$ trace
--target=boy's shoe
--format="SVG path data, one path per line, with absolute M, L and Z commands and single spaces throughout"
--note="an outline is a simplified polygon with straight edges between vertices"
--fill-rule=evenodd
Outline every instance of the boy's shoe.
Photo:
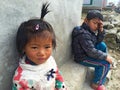
M 99 85 L 101 86 L 98 86 L 96 90 L 106 90 L 104 85 Z
M 100 85 L 100 86 L 96 84 L 92 83 L 91 85 L 91 89 L 92 88 L 95 90 L 106 90 L 104 85 Z

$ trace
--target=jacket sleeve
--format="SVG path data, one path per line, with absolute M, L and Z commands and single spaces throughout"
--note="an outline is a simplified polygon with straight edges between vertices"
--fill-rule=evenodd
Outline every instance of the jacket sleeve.
M 66 86 L 65 85 L 64 80 L 61 74 L 60 73 L 60 72 L 57 67 L 56 76 L 56 81 L 55 86 L 55 90 L 67 90 Z
M 105 36 L 105 30 L 102 31 L 102 33 L 99 29 L 98 32 L 97 39 L 97 43 L 102 42 Z
M 89 33 L 87 33 L 79 35 L 79 42 L 82 48 L 85 52 L 88 57 L 91 57 L 96 59 L 105 60 L 107 55 L 107 54 L 101 51 L 96 49 L 94 44 L 92 40 L 93 40 L 91 36 L 90 37 Z
M 15 81 L 13 84 L 12 90 L 29 90 L 31 88 L 28 86 L 28 82 L 24 80 L 22 80 L 19 82 Z
M 25 90 L 30 89 L 29 84 L 28 86 L 28 81 L 24 80 L 20 80 L 21 74 L 23 70 L 22 69 L 19 65 L 18 67 L 13 78 L 13 83 L 12 90 Z

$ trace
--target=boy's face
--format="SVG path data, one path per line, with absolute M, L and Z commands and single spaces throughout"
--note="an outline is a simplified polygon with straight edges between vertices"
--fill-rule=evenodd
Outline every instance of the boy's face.
M 97 18 L 93 18 L 95 19 L 87 20 L 86 22 L 88 26 L 89 26 L 92 31 L 95 31 L 99 29 L 101 25 L 99 25 L 103 22 L 99 19 Z
M 41 64 L 47 61 L 47 60 L 50 56 L 52 52 L 52 39 L 50 38 L 46 38 L 48 39 L 44 38 L 37 37 L 32 39 L 27 43 L 27 44 L 24 49 L 25 54 L 30 60 L 36 64 Z

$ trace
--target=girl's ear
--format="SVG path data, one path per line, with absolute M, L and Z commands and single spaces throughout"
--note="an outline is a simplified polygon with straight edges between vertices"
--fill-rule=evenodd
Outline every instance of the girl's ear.
M 22 54 L 25 54 L 25 49 L 23 49 L 22 52 Z

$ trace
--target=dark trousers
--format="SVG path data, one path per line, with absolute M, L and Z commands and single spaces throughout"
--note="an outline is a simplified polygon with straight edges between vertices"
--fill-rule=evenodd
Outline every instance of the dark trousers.
M 105 60 L 99 60 L 91 58 L 88 57 L 87 59 L 79 63 L 81 64 L 88 67 L 94 67 L 95 69 L 93 81 L 93 83 L 101 85 L 105 83 L 106 77 L 107 74 L 110 69 L 110 64 Z M 100 50 L 107 53 L 107 47 L 105 43 L 103 42 L 100 43 L 96 45 L 96 49 Z

